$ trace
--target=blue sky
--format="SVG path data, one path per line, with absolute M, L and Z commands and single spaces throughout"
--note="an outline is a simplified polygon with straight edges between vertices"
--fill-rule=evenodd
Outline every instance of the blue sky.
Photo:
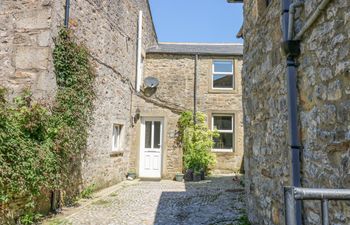
M 235 37 L 241 26 L 243 21 L 242 8 L 242 4 L 230 4 L 225 0 L 150 0 L 151 9 L 159 41 L 164 42 L 237 42 L 242 43 L 243 41 Z

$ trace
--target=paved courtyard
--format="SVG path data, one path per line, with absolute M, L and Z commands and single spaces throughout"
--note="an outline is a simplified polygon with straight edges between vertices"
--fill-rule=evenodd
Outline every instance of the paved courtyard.
M 189 182 L 185 183 L 165 180 L 161 181 L 126 181 L 116 186 L 108 193 L 83 203 L 82 206 L 74 209 L 65 209 L 62 214 L 45 222 L 44 224 L 78 224 L 119 225 L 128 224 L 132 225 L 153 224 L 165 225 L 180 224 L 242 224 L 241 220 L 245 214 L 244 193 L 239 181 L 234 181 L 232 176 L 216 176 L 200 182 Z

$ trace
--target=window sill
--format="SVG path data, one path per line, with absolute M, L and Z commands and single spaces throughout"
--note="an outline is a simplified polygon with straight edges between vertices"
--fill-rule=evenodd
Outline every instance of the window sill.
M 110 153 L 110 157 L 118 157 L 123 156 L 124 152 L 125 151 L 119 150 L 117 151 L 113 151 Z
M 214 153 L 234 153 L 233 149 L 212 149 L 211 151 Z
M 234 94 L 239 92 L 235 89 L 211 89 L 210 88 L 209 93 L 220 94 Z

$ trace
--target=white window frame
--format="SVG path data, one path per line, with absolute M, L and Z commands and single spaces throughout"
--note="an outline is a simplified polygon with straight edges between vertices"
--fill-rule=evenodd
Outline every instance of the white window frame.
M 215 90 L 234 90 L 235 86 L 234 66 L 234 60 L 230 59 L 214 59 L 212 62 L 212 73 L 211 78 L 212 82 L 212 89 Z M 232 75 L 233 79 L 232 86 L 233 87 L 227 88 L 214 87 L 214 75 Z M 232 71 L 230 72 L 215 72 L 215 65 L 214 67 L 215 62 L 220 62 L 218 61 L 227 62 L 231 62 L 232 66 Z
M 121 138 L 122 134 L 123 126 L 122 124 L 113 124 L 112 143 L 112 152 L 118 152 L 122 150 L 122 142 L 121 144 L 122 136 Z M 117 141 L 117 143 L 115 143 L 115 140 L 118 140 Z M 115 137 L 117 135 L 118 135 L 117 139 Z
M 231 125 L 232 129 L 230 130 L 217 130 L 218 133 L 231 133 L 232 135 L 232 148 L 230 149 L 218 149 L 213 147 L 212 150 L 214 152 L 232 152 L 234 151 L 235 143 L 234 137 L 235 125 L 235 115 L 233 114 L 219 114 L 216 113 L 211 115 L 211 128 L 213 132 L 215 130 L 214 125 L 214 117 L 218 117 L 222 116 L 226 117 L 230 116 L 232 118 L 231 123 L 232 123 Z

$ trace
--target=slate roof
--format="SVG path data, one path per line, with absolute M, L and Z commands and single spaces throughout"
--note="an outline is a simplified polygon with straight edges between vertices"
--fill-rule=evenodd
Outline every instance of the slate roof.
M 182 54 L 187 54 L 194 55 L 192 54 L 211 55 L 235 55 L 239 56 L 243 55 L 243 45 L 238 43 L 179 43 L 163 42 L 159 42 L 157 46 L 152 47 L 147 50 L 147 53 L 159 53 Z

